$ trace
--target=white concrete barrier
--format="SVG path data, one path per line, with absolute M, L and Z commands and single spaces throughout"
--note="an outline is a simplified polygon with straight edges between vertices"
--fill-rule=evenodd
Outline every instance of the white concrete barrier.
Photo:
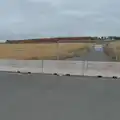
M 0 60 L 0 71 L 16 71 L 27 72 L 38 73 L 42 73 L 43 63 L 42 65 L 42 60 Z
M 97 61 L 92 62 L 88 61 L 87 63 L 86 61 L 86 66 L 84 75 L 87 76 L 100 76 L 98 75 L 105 77 L 111 77 L 115 76 L 120 77 L 120 63 L 118 62 L 95 62 Z
M 0 64 L 1 68 L 3 66 L 8 66 L 10 61 L 13 61 L 11 60 L 6 60 L 2 59 L 0 60 Z
M 84 73 L 83 69 L 84 71 L 84 61 L 69 61 L 57 60 L 59 61 L 53 60 L 44 60 L 43 63 L 43 72 L 46 73 L 50 73 L 54 74 L 52 73 L 64 74 L 79 75 L 83 75 Z
M 17 68 L 13 67 L 12 63 L 15 63 L 13 61 L 15 60 L 7 60 L 1 59 L 0 62 L 0 71 L 16 71 L 16 69 Z
M 22 60 L 0 60 L 0 71 L 19 71 L 23 72 L 40 73 L 49 73 L 51 74 L 56 73 L 65 75 L 66 74 L 76 75 L 93 76 L 113 77 L 114 76 L 120 77 L 120 63 L 118 62 L 101 62 L 93 61 L 95 62 L 89 61 L 73 61 L 55 60 Z
M 39 73 L 42 73 L 43 63 L 42 65 L 42 60 L 18 60 L 20 61 L 15 61 L 16 63 L 15 62 L 15 67 L 16 67 L 18 71 L 25 72 Z

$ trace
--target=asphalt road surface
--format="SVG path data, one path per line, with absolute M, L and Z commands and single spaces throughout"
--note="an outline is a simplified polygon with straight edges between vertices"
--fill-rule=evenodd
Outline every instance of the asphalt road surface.
M 82 61 L 86 60 L 91 61 L 111 61 L 111 60 L 104 52 L 100 51 L 97 51 L 93 48 L 95 47 L 93 47 L 88 54 L 83 55 L 80 57 L 76 57 L 68 59 L 69 60 L 78 60 Z
M 0 119 L 3 120 L 120 120 L 120 80 L 115 80 L 106 78 L 86 77 L 73 77 L 57 76 L 37 74 L 33 74 L 29 75 L 25 74 L 19 74 L 0 72 Z

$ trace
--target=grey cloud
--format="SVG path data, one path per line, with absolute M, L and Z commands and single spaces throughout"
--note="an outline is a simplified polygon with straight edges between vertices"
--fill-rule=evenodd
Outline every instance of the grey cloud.
M 119 6 L 120 2 L 119 0 L 87 0 L 10 0 L 12 1 L 6 0 L 2 1 L 0 1 L 0 11 L 3 11 L 0 15 L 1 19 L 0 20 L 0 39 L 20 39 L 36 37 L 43 37 L 64 36 L 73 36 L 92 35 L 94 36 L 99 35 L 97 36 L 104 35 L 119 35 L 120 27 L 120 21 L 119 23 L 120 15 L 119 17 L 120 10 Z

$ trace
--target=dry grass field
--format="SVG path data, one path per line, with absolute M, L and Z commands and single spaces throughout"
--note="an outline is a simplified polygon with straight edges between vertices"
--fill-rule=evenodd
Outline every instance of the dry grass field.
M 120 60 L 120 41 L 112 41 L 114 42 L 110 42 L 105 48 L 105 51 L 107 55 L 108 55 L 114 59 L 118 60 L 119 62 Z
M 56 59 L 56 56 L 59 55 L 59 58 L 63 58 L 72 57 L 74 56 L 76 51 L 80 53 L 81 54 L 88 50 L 91 44 L 89 43 L 59 43 L 59 45 L 56 44 L 56 43 L 53 43 L 49 44 L 0 44 L 0 59 L 25 59 L 23 60 L 28 59 L 39 59 L 37 60 L 44 59 Z

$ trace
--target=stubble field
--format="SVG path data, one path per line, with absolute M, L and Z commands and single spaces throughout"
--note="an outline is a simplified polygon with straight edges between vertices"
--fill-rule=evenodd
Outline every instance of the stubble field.
M 79 56 L 82 54 L 83 54 L 89 51 L 90 46 L 91 48 L 91 43 L 58 43 L 60 44 L 53 43 L 45 44 L 47 43 L 43 44 L 45 43 L 42 43 L 38 44 L 0 44 L 0 59 L 21 59 L 25 60 L 27 59 L 31 60 L 35 59 L 35 60 L 39 59 L 37 60 L 46 59 L 57 59 L 57 56 L 59 56 L 59 59 L 65 59 L 70 57 Z

